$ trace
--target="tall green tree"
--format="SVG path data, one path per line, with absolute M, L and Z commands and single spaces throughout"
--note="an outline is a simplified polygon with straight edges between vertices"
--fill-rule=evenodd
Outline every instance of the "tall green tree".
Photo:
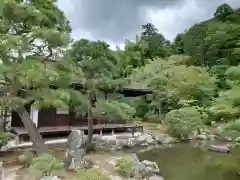
M 118 60 L 110 49 L 108 44 L 102 41 L 91 41 L 84 39 L 82 39 L 74 42 L 69 53 L 73 61 L 75 61 L 78 67 L 82 69 L 84 75 L 82 80 L 80 79 L 83 85 L 88 101 L 88 131 L 87 148 L 91 146 L 93 131 L 93 118 L 104 118 L 109 120 L 118 119 L 127 119 L 134 114 L 134 109 L 130 107 L 130 106 L 123 102 L 119 102 L 117 99 L 109 101 L 107 99 L 107 92 L 115 92 L 121 89 L 122 86 L 127 82 L 121 73 Z M 98 99 L 98 95 L 100 92 L 105 93 L 105 99 Z M 77 104 L 75 104 L 75 108 L 77 108 Z M 80 108 L 79 111 L 83 111 Z
M 138 69 L 132 74 L 131 78 L 133 83 L 139 83 L 145 87 L 153 90 L 153 94 L 149 96 L 149 100 L 151 101 L 150 106 L 154 113 L 164 114 L 173 109 L 180 108 L 186 105 L 187 101 L 190 105 L 203 106 L 207 106 L 211 101 L 214 94 L 215 88 L 215 78 L 210 75 L 207 71 L 207 69 L 199 67 L 186 65 L 185 63 L 188 62 L 189 57 L 179 56 L 173 56 L 166 60 L 164 59 L 158 59 L 150 63 L 143 67 Z
M 217 8 L 216 12 L 214 17 L 208 20 L 202 22 L 193 26 L 186 32 L 184 40 L 184 53 L 193 56 L 197 61 L 197 65 L 201 65 L 211 67 L 217 65 L 221 58 L 221 64 L 235 65 L 239 63 L 238 62 L 240 55 L 239 46 L 240 24 L 239 26 L 240 18 L 240 14 L 238 10 L 233 10 L 228 4 L 223 4 Z M 221 17 L 219 20 L 219 16 L 224 16 L 225 20 L 224 22 Z
M 222 21 L 226 21 L 228 16 L 234 13 L 234 11 L 232 7 L 225 3 L 217 7 L 216 12 L 215 11 L 214 16 L 218 18 L 218 19 Z
M 59 10 L 55 3 L 55 0 L 48 0 L 44 1 L 36 0 L 29 1 L 19 0 L 4 0 L 0 2 L 3 4 L 2 13 L 0 19 L 0 56 L 1 64 L 0 69 L 2 89 L 1 98 L 1 105 L 12 109 L 17 112 L 27 130 L 34 147 L 38 153 L 42 153 L 47 152 L 47 148 L 44 145 L 44 143 L 35 125 L 31 120 L 29 114 L 24 106 L 34 101 L 36 105 L 50 104 L 56 106 L 62 106 L 69 98 L 69 93 L 65 93 L 64 89 L 67 85 L 60 82 L 66 82 L 72 77 L 66 74 L 64 70 L 71 68 L 70 64 L 64 60 L 60 61 L 69 42 L 69 33 L 71 30 L 69 24 L 62 11 Z M 56 90 L 51 89 L 49 85 L 64 85 L 64 88 L 60 88 Z M 58 66 L 54 65 L 49 65 L 48 61 L 59 61 Z M 69 72 L 73 72 L 73 70 L 68 70 Z
M 240 66 L 230 66 L 225 73 L 227 78 L 226 79 L 226 83 L 231 87 L 227 90 L 221 91 L 219 92 L 219 96 L 214 100 L 212 105 L 209 109 L 212 119 L 210 120 L 219 121 L 229 121 L 238 119 L 240 116 L 240 109 L 239 111 L 240 103 L 240 97 L 239 93 L 240 87 Z
M 145 58 L 148 58 L 153 60 L 156 57 L 166 57 L 172 54 L 172 51 L 170 42 L 167 40 L 165 38 L 161 33 L 159 33 L 157 28 L 151 23 L 146 23 L 148 24 L 142 25 L 143 32 L 141 34 L 142 39 L 149 45 L 145 54 Z
M 184 54 L 184 34 L 182 33 L 179 34 L 178 33 L 174 40 L 173 45 L 174 53 L 177 54 Z
M 138 36 L 136 36 L 136 40 L 134 41 L 126 40 L 125 43 L 124 50 L 121 50 L 119 47 L 116 52 L 112 52 L 117 61 L 118 65 L 117 63 L 118 68 L 120 71 L 120 75 L 126 78 L 131 74 L 133 69 L 143 66 L 148 63 L 148 61 L 150 60 L 146 59 L 145 54 L 147 50 L 148 46 L 146 42 Z

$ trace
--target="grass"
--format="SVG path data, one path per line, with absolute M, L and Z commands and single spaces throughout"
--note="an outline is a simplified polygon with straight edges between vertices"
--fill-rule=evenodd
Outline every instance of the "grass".
M 132 162 L 129 160 L 125 158 L 122 158 L 118 160 L 117 161 L 116 165 L 117 171 L 121 176 L 126 177 L 130 177 L 132 168 Z

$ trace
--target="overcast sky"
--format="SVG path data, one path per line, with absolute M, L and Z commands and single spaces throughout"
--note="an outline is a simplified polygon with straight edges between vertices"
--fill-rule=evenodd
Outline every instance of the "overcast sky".
M 234 8 L 240 8 L 240 0 L 59 0 L 58 5 L 63 10 L 70 21 L 73 29 L 72 35 L 75 39 L 86 38 L 96 40 L 104 40 L 113 45 L 119 45 L 123 43 L 125 39 L 134 39 L 136 34 L 141 30 L 141 25 L 149 22 L 153 23 L 166 38 L 172 40 L 177 33 L 182 32 L 193 24 L 211 17 L 214 13 L 218 5 L 225 3 L 227 3 Z

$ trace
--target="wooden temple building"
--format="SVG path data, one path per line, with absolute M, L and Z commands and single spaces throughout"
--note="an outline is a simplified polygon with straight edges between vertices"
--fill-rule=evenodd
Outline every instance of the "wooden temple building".
M 26 106 L 26 108 L 29 113 L 32 120 L 35 124 L 43 138 L 52 137 L 56 138 L 57 137 L 65 137 L 70 134 L 70 133 L 73 128 L 77 128 L 83 130 L 87 135 L 88 123 L 87 116 L 78 112 L 72 112 L 67 109 L 47 108 L 38 109 L 31 105 Z M 124 122 L 113 120 L 110 121 L 94 119 L 94 133 L 109 133 L 129 131 L 141 131 L 143 130 L 141 126 L 131 124 L 127 124 Z M 12 113 L 11 128 L 13 133 L 19 137 L 20 141 L 25 141 L 29 140 L 28 134 L 18 114 L 13 111 Z M 134 97 L 144 95 L 152 92 L 148 90 L 129 88 L 124 88 L 116 94 L 122 94 L 126 97 Z M 110 93 L 110 98 L 116 95 Z

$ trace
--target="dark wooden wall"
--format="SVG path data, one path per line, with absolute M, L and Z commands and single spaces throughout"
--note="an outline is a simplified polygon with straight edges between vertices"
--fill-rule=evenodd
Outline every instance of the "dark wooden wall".
M 56 109 L 54 108 L 45 108 L 40 110 L 39 109 L 38 118 L 38 127 L 42 127 L 61 126 L 87 126 L 88 122 L 88 119 L 86 115 L 82 115 L 79 113 L 70 112 L 69 114 L 56 114 Z M 20 118 L 16 112 L 12 112 L 12 118 L 11 127 L 24 127 L 22 122 Z M 104 120 L 94 119 L 94 125 L 99 124 L 122 124 L 125 122 L 121 121 L 111 120 L 112 121 Z M 30 113 L 30 107 L 27 107 L 28 112 Z
M 12 111 L 11 126 L 12 127 L 24 127 L 24 126 L 21 119 L 18 114 L 14 111 Z M 25 105 L 25 107 L 29 114 L 30 112 L 31 104 L 27 104 L 29 105 Z

